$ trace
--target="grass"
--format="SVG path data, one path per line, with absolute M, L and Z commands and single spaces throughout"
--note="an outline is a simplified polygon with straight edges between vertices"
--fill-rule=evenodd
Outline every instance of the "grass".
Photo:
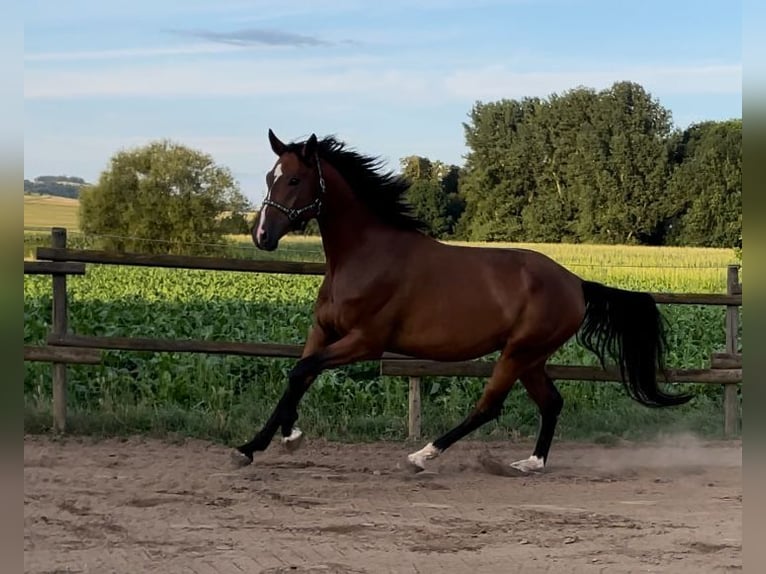
M 24 194 L 24 228 L 40 228 L 61 227 L 74 231 L 79 230 L 79 200 L 68 198 L 52 196 Z
M 173 405 L 156 406 L 142 405 L 117 405 L 96 409 L 74 404 L 68 412 L 68 433 L 100 437 L 127 436 L 138 434 L 161 437 L 177 435 L 202 439 L 230 445 L 250 439 L 253 433 L 270 414 L 270 404 L 247 401 L 232 406 L 231 410 L 215 413 Z M 586 440 L 608 445 L 623 439 L 636 441 L 689 432 L 708 438 L 722 438 L 722 404 L 719 398 L 701 395 L 696 398 L 694 405 L 665 410 L 649 410 L 638 407 L 622 394 L 614 393 L 600 409 L 583 409 L 572 382 L 558 385 L 566 403 L 557 430 L 557 439 Z M 371 416 L 362 411 L 350 413 L 339 422 L 338 417 L 305 402 L 301 408 L 300 427 L 311 435 L 344 442 L 364 442 L 378 440 L 405 440 L 407 431 L 406 411 Z M 516 388 L 507 401 L 502 416 L 471 434 L 472 438 L 487 439 L 526 440 L 534 438 L 538 425 L 537 411 L 520 388 Z M 31 434 L 47 433 L 52 430 L 52 405 L 49 399 L 25 402 L 24 431 Z M 434 403 L 426 402 L 423 409 L 423 436 L 437 437 L 463 418 L 467 411 L 457 413 L 451 418 Z M 402 390 L 400 403 L 406 406 L 406 398 Z

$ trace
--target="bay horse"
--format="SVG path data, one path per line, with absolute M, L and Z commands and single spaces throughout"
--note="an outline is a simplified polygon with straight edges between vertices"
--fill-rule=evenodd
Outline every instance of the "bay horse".
M 250 442 L 237 447 L 234 455 L 239 464 L 250 464 L 256 451 L 265 451 L 279 429 L 286 448 L 295 449 L 304 437 L 296 425 L 299 402 L 319 373 L 343 365 L 380 358 L 385 351 L 438 362 L 467 360 L 501 352 L 479 400 L 464 420 L 406 459 L 419 471 L 458 440 L 500 415 L 504 401 L 518 378 L 539 409 L 540 425 L 532 456 L 510 464 L 524 473 L 545 467 L 563 400 L 545 369 L 546 361 L 574 335 L 605 366 L 607 357 L 616 362 L 630 397 L 649 408 L 685 404 L 692 396 L 666 393 L 658 386 L 657 371 L 664 372 L 663 356 L 666 343 L 663 318 L 651 294 L 622 290 L 582 279 L 548 257 L 532 250 L 449 245 L 429 237 L 406 203 L 409 181 L 383 168 L 380 159 L 362 155 L 331 136 L 319 141 L 314 133 L 306 141 L 285 144 L 269 129 L 268 138 L 277 160 L 266 176 L 267 193 L 251 233 L 256 247 L 273 252 L 286 232 L 303 228 L 313 217 L 318 221 L 327 269 L 315 303 L 312 326 L 300 358 L 290 372 L 286 388 L 268 420 Z

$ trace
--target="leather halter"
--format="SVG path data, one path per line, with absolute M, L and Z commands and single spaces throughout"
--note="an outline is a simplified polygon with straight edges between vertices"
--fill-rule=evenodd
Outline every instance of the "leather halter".
M 262 208 L 267 205 L 275 208 L 281 211 L 287 216 L 289 221 L 293 222 L 304 213 L 312 209 L 316 209 L 315 218 L 321 214 L 322 199 L 326 191 L 326 186 L 321 167 L 318 155 L 315 155 L 316 164 L 319 176 L 320 193 L 313 202 L 300 208 L 294 208 L 288 207 L 275 201 L 270 198 L 271 192 L 271 187 L 268 192 L 262 203 Z

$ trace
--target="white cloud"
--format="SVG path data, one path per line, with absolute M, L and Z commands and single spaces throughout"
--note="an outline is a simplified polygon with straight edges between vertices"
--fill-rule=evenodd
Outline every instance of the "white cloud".
M 741 92 L 742 68 L 741 64 L 691 64 L 683 66 L 670 66 L 616 67 L 612 69 L 580 70 L 548 72 L 515 72 L 503 66 L 495 65 L 472 70 L 460 70 L 449 75 L 445 81 L 445 86 L 453 95 L 467 99 L 493 100 L 503 98 L 519 98 L 525 96 L 544 96 L 582 86 L 598 89 L 606 88 L 618 81 L 631 81 L 639 83 L 649 91 L 665 94 L 735 94 Z
M 312 95 L 330 95 L 345 99 L 363 96 L 387 102 L 397 102 L 417 105 L 432 102 L 489 100 L 536 95 L 543 96 L 581 86 L 603 89 L 617 81 L 627 80 L 638 82 L 654 94 L 741 94 L 742 64 L 717 64 L 697 63 L 669 66 L 627 66 L 605 65 L 588 69 L 525 71 L 521 73 L 506 65 L 489 65 L 473 69 L 465 67 L 447 73 L 436 68 L 426 69 L 367 56 L 330 56 L 302 58 L 257 57 L 222 61 L 211 58 L 177 61 L 171 64 L 127 62 L 120 64 L 82 68 L 74 65 L 58 69 L 29 66 L 25 69 L 24 98 L 53 100 L 114 97 L 151 98 Z M 174 48 L 98 52 L 29 55 L 32 61 L 40 61 L 112 58 L 162 54 L 204 54 L 243 49 L 224 45 L 200 45 Z
M 268 60 L 184 62 L 170 66 L 157 64 L 116 66 L 107 68 L 58 70 L 31 68 L 25 70 L 24 93 L 26 99 L 47 99 L 52 100 L 103 97 L 205 97 L 334 94 L 345 97 L 361 94 L 376 95 L 387 101 L 396 100 L 411 101 L 428 96 L 429 83 L 422 73 L 395 69 L 381 69 L 379 62 L 369 58 L 313 58 L 301 60 Z

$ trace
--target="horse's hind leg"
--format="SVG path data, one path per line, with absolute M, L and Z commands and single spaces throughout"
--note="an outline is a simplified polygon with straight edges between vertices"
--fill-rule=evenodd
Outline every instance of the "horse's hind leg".
M 512 467 L 525 472 L 542 469 L 546 463 L 560 412 L 563 407 L 563 399 L 550 378 L 545 371 L 544 363 L 525 372 L 521 377 L 521 381 L 530 397 L 537 404 L 540 414 L 540 425 L 536 445 L 532 454 L 529 458 L 512 463 Z
M 498 417 L 501 413 L 503 404 L 515 382 L 528 363 L 512 355 L 504 353 L 497 362 L 481 397 L 472 411 L 461 423 L 417 452 L 408 455 L 408 459 L 411 464 L 421 470 L 425 468 L 425 461 L 436 457 L 453 444 L 484 424 Z

